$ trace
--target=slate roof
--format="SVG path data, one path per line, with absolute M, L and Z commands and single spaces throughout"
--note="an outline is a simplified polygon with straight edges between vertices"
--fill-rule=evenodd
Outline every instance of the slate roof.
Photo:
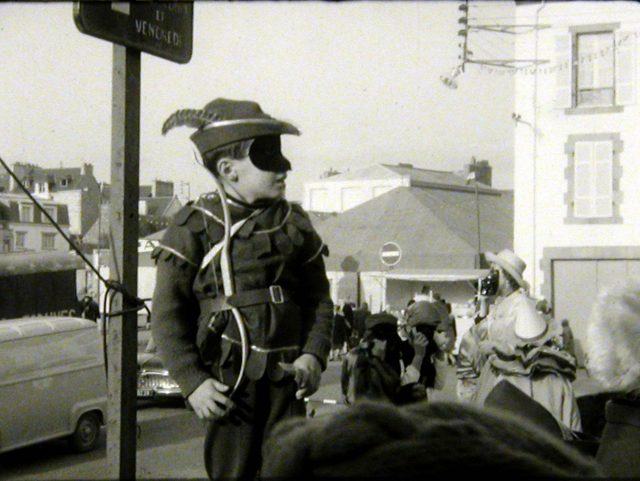
M 379 252 L 385 242 L 394 241 L 402 248 L 402 258 L 394 268 L 435 269 L 473 269 L 477 248 L 477 232 L 475 196 L 473 192 L 409 187 L 399 187 L 318 224 L 317 230 L 331 253 L 326 262 L 328 271 L 376 271 L 389 269 L 380 262 Z M 513 202 L 510 196 L 479 194 L 481 218 L 482 251 L 496 251 L 513 246 Z

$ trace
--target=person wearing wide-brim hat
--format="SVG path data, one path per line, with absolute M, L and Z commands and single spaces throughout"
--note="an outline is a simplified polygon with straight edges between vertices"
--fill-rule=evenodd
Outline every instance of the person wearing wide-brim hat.
M 187 204 L 177 213 L 152 256 L 156 260 L 157 278 L 153 300 L 152 333 L 161 359 L 180 387 L 188 405 L 199 418 L 208 421 L 205 442 L 205 467 L 210 478 L 253 479 L 260 470 L 262 441 L 275 424 L 284 418 L 305 415 L 304 397 L 312 395 L 319 386 L 321 371 L 325 369 L 331 341 L 332 306 L 323 258 L 329 253 L 303 208 L 284 199 L 286 181 L 291 164 L 281 151 L 281 135 L 299 135 L 299 130 L 290 123 L 268 116 L 257 102 L 217 98 L 200 109 L 182 109 L 171 115 L 162 126 L 163 135 L 176 127 L 189 127 L 196 130 L 189 136 L 195 147 L 194 154 L 212 176 L 215 191 Z
M 496 254 L 489 252 L 484 254 L 492 269 L 499 277 L 495 303 L 486 318 L 470 329 L 461 342 L 457 368 L 470 367 L 477 379 L 477 391 L 472 395 L 472 400 L 482 405 L 495 386 L 504 378 L 550 411 L 557 421 L 569 431 L 581 429 L 579 414 L 571 382 L 575 379 L 576 367 L 574 357 L 562 349 L 561 326 L 553 320 L 546 320 L 536 309 L 536 302 L 528 293 L 529 286 L 523 275 L 527 264 L 511 250 L 505 249 Z

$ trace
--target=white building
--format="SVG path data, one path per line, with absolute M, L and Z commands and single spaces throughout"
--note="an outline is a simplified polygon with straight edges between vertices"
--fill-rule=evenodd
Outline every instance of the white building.
M 70 247 L 64 238 L 28 196 L 24 194 L 0 193 L 0 222 L 3 226 L 2 231 L 2 252 L 45 251 L 69 251 Z M 50 199 L 38 199 L 39 203 L 53 220 L 57 222 L 65 235 L 70 236 L 68 206 Z
M 482 184 L 481 190 L 491 185 L 491 168 L 487 160 L 478 161 L 475 165 L 469 164 L 459 173 L 418 168 L 408 163 L 400 163 L 396 165 L 378 164 L 351 172 L 347 172 L 304 184 L 303 205 L 306 211 L 339 213 L 357 206 L 386 193 L 398 187 L 434 187 L 451 186 L 466 187 L 465 178 L 471 170 L 476 172 L 478 181 Z
M 536 58 L 547 62 L 534 67 L 519 69 L 515 72 L 515 104 L 514 117 L 516 121 L 514 190 L 515 194 L 515 250 L 528 264 L 525 275 L 535 293 L 550 300 L 557 318 L 568 318 L 578 339 L 584 339 L 586 323 L 594 298 L 603 287 L 629 275 L 640 275 L 640 161 L 640 107 L 638 103 L 638 60 L 637 51 L 640 15 L 640 4 L 629 2 L 550 2 L 519 5 L 516 9 L 516 23 L 540 26 L 537 30 L 516 36 L 515 59 Z

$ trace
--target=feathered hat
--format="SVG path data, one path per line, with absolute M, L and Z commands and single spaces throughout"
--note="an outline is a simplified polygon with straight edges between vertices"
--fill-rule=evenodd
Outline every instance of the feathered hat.
M 198 129 L 190 137 L 202 155 L 235 142 L 265 136 L 279 136 L 283 134 L 301 135 L 296 127 L 289 123 L 275 119 L 263 112 L 258 103 L 250 101 L 242 101 L 218 98 L 208 103 L 203 109 L 184 109 L 176 111 L 164 122 L 162 129 L 163 136 L 174 127 L 185 126 Z

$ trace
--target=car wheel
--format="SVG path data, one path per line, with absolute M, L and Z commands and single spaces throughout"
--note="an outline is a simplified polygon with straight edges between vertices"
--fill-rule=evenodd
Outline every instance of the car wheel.
M 91 451 L 95 448 L 99 440 L 101 423 L 98 414 L 94 412 L 89 412 L 83 414 L 78 420 L 74 433 L 70 436 L 69 441 L 71 446 L 74 451 L 79 453 Z

